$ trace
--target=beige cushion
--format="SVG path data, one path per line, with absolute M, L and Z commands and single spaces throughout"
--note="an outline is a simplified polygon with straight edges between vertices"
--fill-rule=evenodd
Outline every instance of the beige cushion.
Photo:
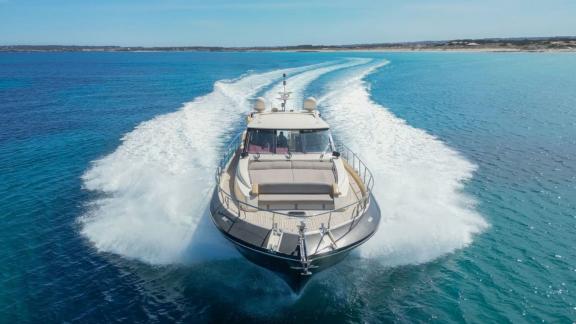
M 289 195 L 308 194 L 315 194 L 334 195 L 334 190 L 333 186 L 336 182 L 336 179 L 332 162 L 316 161 L 284 161 L 251 161 L 249 165 L 249 172 L 251 182 L 259 185 L 257 189 L 259 194 Z
M 252 183 L 257 183 L 261 184 L 270 183 L 293 183 L 293 177 L 292 170 L 288 169 L 284 169 L 272 170 L 268 169 L 266 170 L 249 170 L 250 178 Z
M 332 194 L 332 184 L 324 183 L 305 182 L 297 183 L 282 183 L 261 183 L 259 186 L 259 192 L 262 194 Z
M 329 161 L 292 161 L 292 169 L 301 169 L 322 170 L 332 170 L 333 168 L 333 162 Z
M 333 201 L 332 197 L 327 194 L 310 194 L 306 195 L 296 194 L 261 194 L 259 197 L 259 201 L 262 202 L 272 203 L 273 202 L 308 202 L 329 203 Z
M 332 188 L 332 195 L 333 197 L 337 197 L 341 194 L 338 186 L 337 183 L 333 183 Z
M 319 183 L 324 184 L 331 185 L 336 182 L 333 170 L 327 170 L 305 169 L 293 169 L 292 172 L 293 178 L 293 182 L 298 183 Z
M 259 184 L 255 183 L 252 183 L 251 194 L 254 195 L 259 195 Z
M 250 161 L 249 166 L 249 170 L 266 170 L 287 169 L 291 169 L 291 162 L 289 161 Z

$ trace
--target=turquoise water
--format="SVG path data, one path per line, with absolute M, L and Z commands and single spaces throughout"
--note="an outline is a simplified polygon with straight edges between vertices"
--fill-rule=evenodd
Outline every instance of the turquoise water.
M 572 322 L 576 320 L 576 92 L 576 56 L 572 54 L 514 53 L 211 53 L 1 53 L 0 62 L 0 322 L 222 322 L 325 322 Z M 379 234 L 343 263 L 313 278 L 298 296 L 279 277 L 244 260 L 213 230 L 205 215 L 214 168 L 225 143 L 242 127 L 251 97 L 273 98 L 283 71 L 296 98 L 313 95 L 319 98 L 321 111 L 334 128 L 334 132 L 362 156 L 376 176 L 375 194 L 384 214 Z

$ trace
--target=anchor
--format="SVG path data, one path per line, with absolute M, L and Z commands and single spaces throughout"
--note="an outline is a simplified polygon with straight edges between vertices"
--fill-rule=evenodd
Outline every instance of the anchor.
M 299 228 L 299 247 L 300 259 L 301 267 L 291 267 L 292 269 L 303 270 L 300 274 L 304 276 L 308 276 L 312 275 L 311 269 L 318 268 L 318 266 L 311 265 L 311 261 L 308 258 L 306 246 L 305 232 L 305 228 L 306 228 L 305 224 L 302 220 L 298 228 Z

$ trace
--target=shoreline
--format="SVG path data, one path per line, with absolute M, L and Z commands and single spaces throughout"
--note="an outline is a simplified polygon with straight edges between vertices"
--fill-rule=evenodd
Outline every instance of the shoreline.
M 464 53 L 469 52 L 473 53 L 482 52 L 521 52 L 570 53 L 576 52 L 576 36 L 555 36 L 553 37 L 504 38 L 469 39 L 434 41 L 400 42 L 390 43 L 374 43 L 331 45 L 322 44 L 262 46 L 237 46 L 233 47 L 219 46 L 130 46 L 108 45 L 60 45 L 56 44 L 36 45 L 16 45 L 12 44 L 0 45 L 0 52 L 457 52 Z
M 318 52 L 324 53 L 337 52 L 399 52 L 403 53 L 410 52 L 443 53 L 449 52 L 454 53 L 576 53 L 576 48 L 572 49 L 514 49 L 492 48 L 456 49 L 458 48 L 450 49 L 439 49 L 425 48 L 421 49 L 403 48 L 376 48 L 374 49 L 329 49 L 307 50 L 276 50 L 254 51 L 252 52 L 311 52 L 309 53 Z
M 338 52 L 379 53 L 475 53 L 576 53 L 576 48 L 566 49 L 527 49 L 505 48 L 475 48 L 471 49 L 455 48 L 444 48 L 440 49 L 428 48 L 421 48 L 417 49 L 411 48 L 368 48 L 361 49 L 343 48 L 341 49 L 315 49 L 311 50 L 291 49 L 251 49 L 247 50 L 241 49 L 226 49 L 216 50 L 194 49 L 177 50 L 167 49 L 140 49 L 136 50 L 124 49 L 120 50 L 110 49 L 84 49 L 80 50 L 66 49 L 49 50 L 47 49 L 20 49 L 10 50 L 0 49 L 0 53 L 96 53 L 100 52 L 109 53 L 142 53 L 165 52 L 183 53 L 187 52 L 242 53 L 253 53 L 276 52 L 280 53 L 284 52 L 289 53 L 334 53 Z

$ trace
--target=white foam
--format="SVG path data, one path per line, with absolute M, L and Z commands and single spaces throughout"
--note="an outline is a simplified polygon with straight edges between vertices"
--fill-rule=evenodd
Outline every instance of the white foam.
M 388 62 L 380 61 L 351 70 L 328 85 L 328 92 L 320 101 L 321 109 L 337 135 L 363 158 L 375 176 L 374 194 L 382 212 L 382 221 L 377 234 L 361 248 L 361 255 L 379 258 L 388 265 L 413 264 L 425 262 L 468 245 L 475 235 L 487 227 L 487 223 L 475 210 L 475 201 L 462 191 L 465 182 L 471 178 L 477 167 L 438 139 L 422 130 L 412 127 L 370 99 L 368 87 L 363 78 Z
M 312 81 L 327 73 L 341 69 L 351 71 L 329 84 L 329 93 L 321 99 L 321 108 L 337 134 L 365 158 L 376 177 L 375 193 L 384 217 L 379 232 L 362 249 L 362 254 L 378 256 L 391 265 L 424 262 L 469 244 L 473 236 L 485 227 L 486 223 L 474 210 L 474 201 L 461 192 L 463 183 L 471 177 L 476 167 L 437 139 L 423 131 L 411 127 L 371 100 L 362 78 L 384 63 L 356 59 L 245 76 L 237 80 L 216 82 L 213 92 L 186 104 L 176 112 L 160 116 L 141 124 L 123 138 L 122 143 L 113 153 L 95 162 L 83 177 L 85 189 L 100 193 L 101 197 L 92 202 L 88 213 L 81 218 L 82 232 L 99 251 L 109 252 L 155 264 L 162 264 L 236 255 L 216 231 L 206 214 L 213 185 L 213 176 L 222 146 L 242 123 L 243 114 L 251 109 L 248 100 L 279 79 L 283 72 L 289 75 L 289 90 L 293 91 L 294 103 L 301 101 L 304 91 Z M 277 85 L 265 94 L 271 98 L 280 90 Z
M 287 104 L 287 108 L 290 109 L 300 110 L 303 104 L 303 98 L 304 92 L 312 82 L 322 75 L 338 70 L 369 63 L 372 59 L 354 58 L 346 59 L 345 62 L 321 67 L 298 74 L 292 77 L 288 78 L 286 90 L 291 92 L 290 100 Z M 282 83 L 278 83 L 263 95 L 269 102 L 274 103 L 274 107 L 279 106 L 279 102 L 278 98 L 283 86 Z

